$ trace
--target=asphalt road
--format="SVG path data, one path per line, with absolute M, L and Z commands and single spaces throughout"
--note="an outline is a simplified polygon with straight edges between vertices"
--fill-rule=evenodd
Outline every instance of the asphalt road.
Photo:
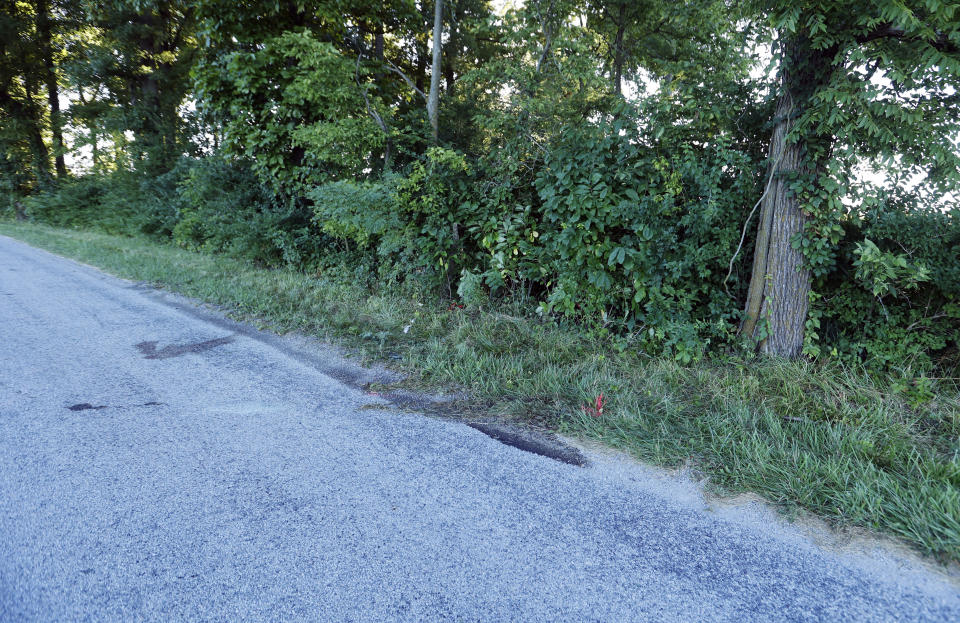
M 715 511 L 690 487 L 622 458 L 587 451 L 591 466 L 576 467 L 509 447 L 463 424 L 399 410 L 326 374 L 337 357 L 308 342 L 271 339 L 178 299 L 0 237 L 0 622 L 20 621 L 829 621 L 960 621 L 958 585 L 893 556 L 826 550 L 764 511 Z

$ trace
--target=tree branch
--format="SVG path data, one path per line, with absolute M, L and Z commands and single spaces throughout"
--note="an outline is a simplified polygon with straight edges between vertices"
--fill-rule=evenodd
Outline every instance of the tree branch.
M 919 42 L 923 42 L 927 43 L 939 51 L 951 54 L 960 54 L 960 45 L 950 40 L 946 33 L 938 33 L 935 39 L 929 40 L 915 34 L 908 34 L 904 29 L 888 25 L 884 25 L 856 38 L 857 42 L 862 44 L 881 39 L 895 39 L 904 41 Z
M 386 59 L 383 60 L 387 63 L 387 68 L 401 77 L 411 89 L 412 89 L 426 101 L 428 99 L 426 95 L 423 91 L 419 89 L 413 81 L 398 67 L 390 61 Z
M 355 79 L 360 90 L 365 103 L 366 109 L 369 115 L 375 122 L 384 134 L 389 138 L 390 132 L 381 116 L 371 105 L 366 90 L 365 86 L 361 84 L 360 77 L 360 66 L 362 57 L 362 53 L 357 59 Z

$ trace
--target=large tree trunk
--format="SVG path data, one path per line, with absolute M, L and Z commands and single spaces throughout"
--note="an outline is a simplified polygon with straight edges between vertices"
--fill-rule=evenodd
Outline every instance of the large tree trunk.
M 802 41 L 795 40 L 787 47 L 781 71 L 781 90 L 770 145 L 769 183 L 761 202 L 761 212 L 742 332 L 760 339 L 760 348 L 763 353 L 795 359 L 802 353 L 812 276 L 804 266 L 804 256 L 790 242 L 804 231 L 805 216 L 800 207 L 798 198 L 790 191 L 788 176 L 791 172 L 810 171 L 803 140 L 788 139 L 794 119 L 809 97 L 826 78 L 819 61 L 829 52 L 815 52 L 804 46 Z
M 433 142 L 437 144 L 439 135 L 439 117 L 438 113 L 439 97 L 439 90 L 441 75 L 442 26 L 443 0 L 435 0 L 432 49 L 432 61 L 430 87 L 427 102 L 427 111 L 432 133 Z
M 810 274 L 803 266 L 803 255 L 791 246 L 791 239 L 803 231 L 804 217 L 797 199 L 787 187 L 788 181 L 783 174 L 798 170 L 802 165 L 802 146 L 796 143 L 787 143 L 786 138 L 789 131 L 791 110 L 789 96 L 782 96 L 777 109 L 778 121 L 774 129 L 770 147 L 771 169 L 768 173 L 772 178 L 769 190 L 763 199 L 750 284 L 748 292 L 743 331 L 748 335 L 757 335 L 757 326 L 764 326 L 760 348 L 765 353 L 791 358 L 799 356 L 802 350 L 810 287 Z
M 50 116 L 50 121 L 56 172 L 57 177 L 61 179 L 66 176 L 65 159 L 64 155 L 65 151 L 62 130 L 62 121 L 59 104 L 59 95 L 58 80 L 53 55 L 52 36 L 50 18 L 50 6 L 48 0 L 38 0 L 36 4 L 36 22 L 43 58 Z

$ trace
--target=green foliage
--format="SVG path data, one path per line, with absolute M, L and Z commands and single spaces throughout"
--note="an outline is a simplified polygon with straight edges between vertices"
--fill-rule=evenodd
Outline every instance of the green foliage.
M 918 198 L 899 194 L 886 194 L 868 202 L 873 205 L 862 215 L 847 221 L 845 242 L 840 248 L 835 268 L 821 282 L 824 299 L 819 299 L 814 308 L 818 326 L 814 353 L 863 362 L 873 369 L 907 371 L 907 379 L 938 366 L 949 375 L 960 363 L 960 303 L 960 267 L 956 260 L 960 255 L 960 219 L 956 210 L 947 211 L 935 206 L 925 206 Z
M 379 183 L 334 182 L 317 187 L 308 194 L 314 205 L 314 218 L 326 233 L 344 241 L 349 241 L 375 256 L 386 271 L 383 276 L 396 276 L 412 272 L 432 276 L 434 284 L 450 287 L 451 272 L 464 261 L 459 230 L 469 217 L 468 206 L 455 203 L 466 189 L 467 164 L 461 154 L 441 148 L 430 148 L 423 161 L 413 162 L 407 175 L 394 175 Z
M 224 148 L 229 153 L 247 157 L 261 180 L 283 196 L 299 197 L 314 186 L 328 181 L 359 176 L 368 165 L 371 151 L 382 144 L 383 137 L 365 111 L 361 93 L 355 81 L 355 66 L 329 43 L 320 40 L 307 31 L 285 33 L 266 41 L 255 50 L 231 52 L 206 65 L 200 76 L 198 95 L 212 113 L 223 119 Z
M 610 0 L 532 0 L 498 14 L 483 0 L 449 2 L 443 17 L 439 141 L 431 139 L 423 104 L 430 79 L 432 5 L 404 0 L 344 3 L 337 1 L 120 0 L 96 3 L 56 0 L 56 74 L 72 101 L 64 115 L 77 167 L 75 179 L 50 180 L 52 113 L 47 109 L 35 5 L 19 3 L 0 11 L 3 59 L 0 63 L 0 187 L 7 216 L 21 205 L 37 221 L 169 240 L 183 247 L 309 270 L 343 263 L 361 281 L 405 282 L 478 307 L 521 298 L 528 314 L 614 336 L 633 349 L 689 362 L 761 339 L 775 329 L 762 321 L 751 339 L 737 338 L 754 247 L 755 205 L 764 191 L 772 128 L 787 121 L 805 162 L 787 180 L 806 217 L 805 230 L 790 241 L 805 257 L 814 279 L 805 343 L 807 356 L 855 361 L 908 376 L 957 365 L 957 212 L 943 211 L 945 193 L 958 181 L 955 138 L 960 129 L 956 19 L 942 3 L 726 3 L 709 0 L 675 4 Z M 912 196 L 878 191 L 855 176 L 864 165 L 891 171 L 890 189 L 920 180 Z M 771 46 L 777 82 L 754 72 L 765 45 Z M 778 96 L 791 97 L 790 114 L 774 119 Z
M 121 172 L 108 177 L 90 176 L 68 181 L 45 193 L 28 196 L 23 201 L 28 217 L 52 225 L 64 227 L 97 229 L 109 233 L 134 233 L 141 218 L 139 206 L 129 198 L 139 195 L 139 180 L 131 173 Z
M 402 237 L 398 237 L 402 227 L 395 198 L 386 184 L 377 182 L 360 183 L 339 181 L 319 186 L 311 191 L 309 195 L 314 204 L 314 218 L 324 232 L 338 239 L 352 242 L 362 248 L 388 254 L 402 248 Z
M 888 295 L 899 296 L 898 287 L 905 295 L 907 290 L 915 290 L 920 282 L 929 281 L 928 271 L 924 265 L 911 265 L 906 255 L 881 251 L 872 240 L 866 239 L 861 243 L 857 242 L 853 254 L 856 258 L 852 264 L 856 270 L 855 276 L 878 300 Z
M 40 222 L 63 227 L 95 229 L 109 233 L 131 235 L 150 235 L 188 248 L 249 259 L 269 265 L 309 266 L 317 261 L 326 241 L 295 204 L 279 202 L 244 163 L 213 156 L 205 159 L 183 159 L 170 171 L 158 177 L 123 171 L 108 176 L 88 175 L 60 184 L 56 189 L 24 199 L 27 215 Z
M 177 189 L 178 209 L 177 222 L 171 231 L 173 240 L 178 245 L 208 252 L 255 260 L 270 265 L 308 265 L 317 256 L 320 240 L 305 218 L 297 214 L 297 208 L 277 202 L 271 192 L 259 182 L 256 176 L 245 163 L 213 157 L 190 163 Z
M 490 301 L 489 295 L 484 286 L 483 280 L 481 276 L 466 269 L 465 268 L 462 272 L 457 289 L 457 294 L 464 303 L 464 304 L 472 309 L 487 305 Z
M 70 47 L 74 59 L 64 64 L 77 89 L 87 89 L 94 94 L 91 100 L 81 101 L 78 112 L 91 132 L 107 132 L 120 135 L 133 164 L 147 176 L 161 175 L 171 169 L 182 154 L 190 149 L 187 116 L 179 110 L 191 89 L 189 75 L 197 56 L 197 42 L 193 36 L 195 25 L 192 0 L 114 0 L 110 2 L 83 2 L 78 30 L 71 35 Z
M 681 145 L 669 159 L 641 145 L 640 138 L 624 134 L 630 124 L 624 122 L 609 129 L 602 126 L 569 133 L 549 155 L 536 183 L 541 206 L 541 230 L 533 245 L 545 251 L 533 259 L 557 286 L 547 297 L 547 308 L 590 317 L 620 315 L 629 330 L 641 325 L 661 328 L 670 323 L 729 320 L 736 315 L 736 302 L 724 295 L 721 285 L 723 261 L 732 256 L 737 242 L 736 214 L 754 191 L 751 160 L 720 142 L 705 147 Z
M 416 241 L 416 246 L 407 250 L 415 252 L 426 268 L 434 270 L 446 279 L 450 278 L 451 269 L 463 260 L 460 254 L 462 247 L 458 230 L 471 219 L 470 204 L 462 203 L 467 186 L 465 178 L 469 168 L 463 155 L 450 150 L 435 147 L 428 150 L 424 161 L 418 161 L 413 164 L 408 175 L 395 179 L 395 196 L 405 232 L 409 240 Z

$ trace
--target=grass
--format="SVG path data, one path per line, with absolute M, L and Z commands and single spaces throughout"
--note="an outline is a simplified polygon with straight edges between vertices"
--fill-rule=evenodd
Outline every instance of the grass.
M 202 255 L 146 240 L 20 223 L 0 223 L 0 233 L 96 266 L 123 277 L 148 282 L 231 309 L 233 314 L 281 332 L 294 330 L 351 346 L 368 358 L 388 357 L 421 388 L 465 388 L 482 409 L 547 425 L 568 434 L 597 440 L 659 465 L 692 464 L 722 492 L 756 492 L 785 510 L 807 509 L 838 524 L 859 526 L 895 536 L 942 561 L 960 561 L 960 396 L 955 386 L 917 387 L 896 379 L 881 379 L 839 365 L 734 356 L 684 366 L 670 360 L 647 358 L 612 342 L 524 316 L 525 301 L 514 301 L 494 311 L 448 309 L 447 302 L 362 287 L 335 272 L 311 275 L 288 270 L 269 270 L 223 256 Z M 580 408 L 602 392 L 608 400 L 602 416 L 595 418 Z

